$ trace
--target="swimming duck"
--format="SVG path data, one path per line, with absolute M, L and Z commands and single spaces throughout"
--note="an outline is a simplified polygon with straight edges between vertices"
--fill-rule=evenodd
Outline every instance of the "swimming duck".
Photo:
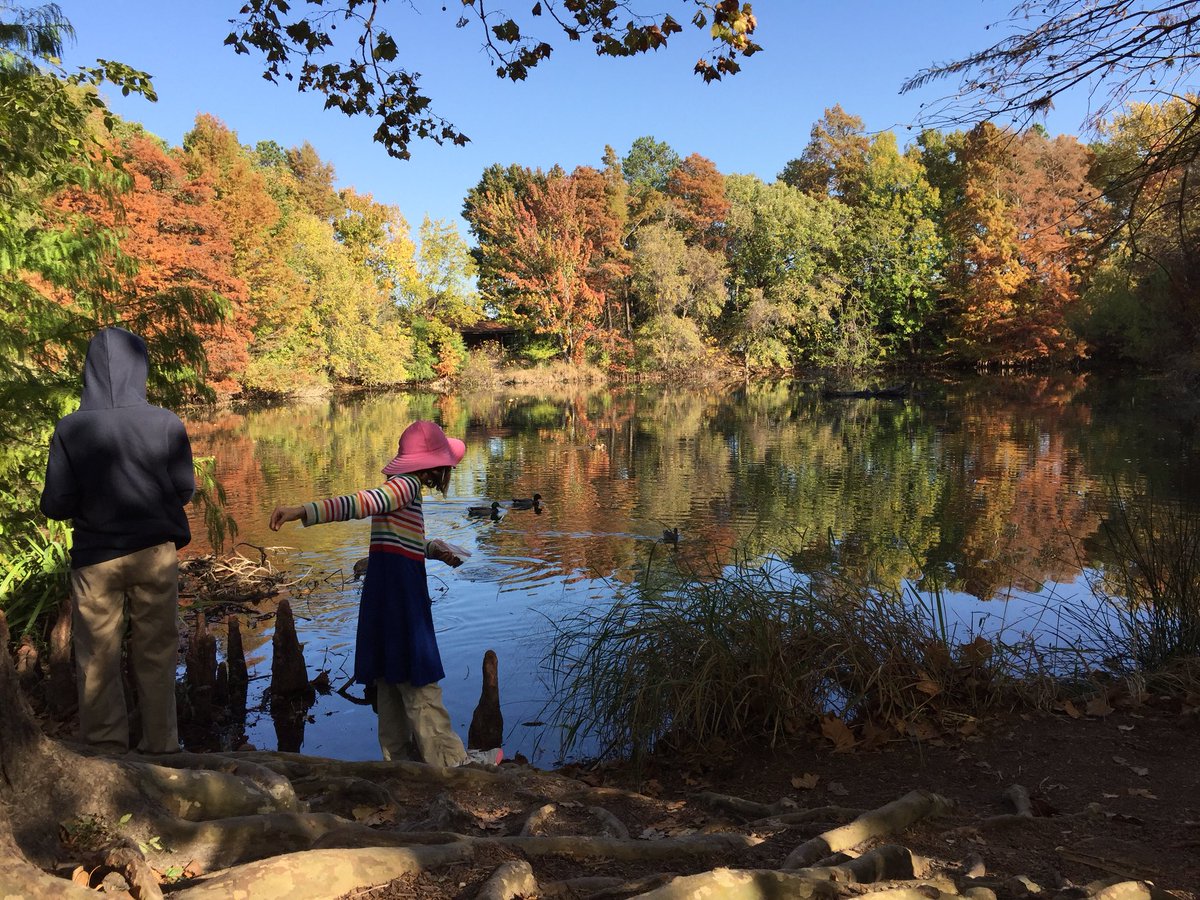
M 494 518 L 499 518 L 499 503 L 494 501 L 488 506 L 471 506 L 467 508 L 467 515 L 474 517 L 479 517 L 490 516 Z
M 671 529 L 664 529 L 662 535 L 663 542 L 669 544 L 678 544 L 680 537 L 678 526 Z
M 369 557 L 365 557 L 355 562 L 353 569 L 353 580 L 356 581 L 362 578 L 366 573 L 369 562 Z
M 540 506 L 541 497 L 540 493 L 534 493 L 532 498 L 513 498 L 510 505 L 511 509 L 518 510 L 523 510 L 532 509 Z

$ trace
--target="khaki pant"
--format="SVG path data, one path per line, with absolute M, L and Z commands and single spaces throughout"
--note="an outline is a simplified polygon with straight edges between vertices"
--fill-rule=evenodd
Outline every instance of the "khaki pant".
M 177 598 L 178 586 L 178 561 L 174 542 L 167 542 L 111 560 L 72 570 L 73 622 L 81 737 L 84 741 L 112 750 L 128 750 L 129 730 L 122 678 L 122 647 L 127 615 L 131 626 L 130 655 L 141 715 L 142 737 L 137 749 L 143 752 L 175 752 L 179 750 L 176 715 L 175 678 L 178 653 Z
M 461 740 L 454 730 L 448 713 L 443 704 L 441 689 L 436 683 L 414 688 L 410 683 L 393 684 L 380 679 L 376 682 L 379 740 L 385 761 L 412 759 L 440 766 L 457 766 L 467 760 L 467 753 Z

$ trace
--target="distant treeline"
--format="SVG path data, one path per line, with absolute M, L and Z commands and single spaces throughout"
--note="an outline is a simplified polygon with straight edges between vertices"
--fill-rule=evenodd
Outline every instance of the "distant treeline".
M 1193 365 L 1199 304 L 1193 284 L 1197 243 L 1187 162 L 1151 170 L 1142 163 L 1183 122 L 1196 129 L 1191 100 L 1133 107 L 1106 127 L 1103 141 L 1087 147 L 1070 135 L 1052 138 L 1039 126 L 1017 134 L 984 123 L 968 132 L 925 131 L 903 151 L 891 131 L 867 137 L 861 120 L 834 105 L 812 128 L 809 144 L 769 184 L 751 175 L 725 175 L 700 154 L 682 158 L 667 144 L 640 137 L 623 159 L 606 147 L 601 169 L 533 171 L 522 166 L 490 167 L 467 197 L 464 213 L 475 237 L 480 289 L 490 308 L 544 342 L 544 351 L 642 370 L 695 371 L 732 358 L 748 369 L 920 362 L 989 367 L 1066 364 L 1085 358 Z
M 891 131 L 865 137 L 863 122 L 835 105 L 813 126 L 807 147 L 769 184 L 752 175 L 725 175 L 698 153 L 683 158 L 666 143 L 639 137 L 624 157 L 607 146 L 599 168 L 535 170 L 491 165 L 465 199 L 464 212 L 477 246 L 469 249 L 452 223 L 424 219 L 414 241 L 401 211 L 353 188 L 334 189 L 334 171 L 309 144 L 287 150 L 270 141 L 249 148 L 212 115 L 201 115 L 176 149 L 126 121 L 99 128 L 95 112 L 79 121 L 98 138 L 108 176 L 76 184 L 44 181 L 41 212 L 73 230 L 111 236 L 91 262 L 105 275 L 91 284 L 118 317 L 136 318 L 151 339 L 187 319 L 203 343 L 204 379 L 217 394 L 307 392 L 340 384 L 387 385 L 456 375 L 468 357 L 459 330 L 489 316 L 516 327 L 515 352 L 532 362 L 557 356 L 621 371 L 680 374 L 734 365 L 749 370 L 907 362 L 1010 366 L 1070 363 L 1083 358 L 1190 361 L 1199 304 L 1190 288 L 1193 247 L 1186 168 L 1138 177 L 1138 163 L 1168 121 L 1188 115 L 1189 105 L 1137 106 L 1111 124 L 1103 142 L 1088 147 L 1069 135 L 1052 138 L 1039 127 L 1017 134 L 984 124 L 968 132 L 925 131 L 903 151 Z M 22 277 L 61 306 L 73 304 L 70 287 L 46 283 L 34 269 Z

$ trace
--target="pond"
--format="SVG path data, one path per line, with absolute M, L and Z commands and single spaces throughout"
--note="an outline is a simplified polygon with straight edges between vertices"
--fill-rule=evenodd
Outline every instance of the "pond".
M 368 527 L 365 521 L 269 532 L 266 521 L 275 503 L 296 503 L 376 485 L 402 429 L 415 418 L 433 418 L 469 446 L 446 498 L 426 495 L 427 533 L 466 547 L 474 554 L 459 570 L 429 563 L 435 622 L 447 676 L 442 684 L 447 708 L 464 736 L 480 692 L 480 658 L 489 647 L 498 653 L 506 754 L 521 752 L 542 766 L 558 762 L 560 742 L 552 727 L 541 723 L 547 691 L 542 663 L 555 622 L 584 604 L 608 602 L 649 565 L 670 565 L 701 573 L 749 554 L 777 554 L 802 573 L 836 569 L 886 585 L 940 586 L 960 628 L 989 630 L 988 623 L 1020 632 L 1059 629 L 1055 606 L 1088 591 L 1088 577 L 1104 567 L 1108 549 L 1103 525 L 1113 514 L 1113 490 L 1148 494 L 1191 509 L 1200 508 L 1200 473 L 1195 464 L 1196 405 L 1151 381 L 1074 375 L 918 383 L 906 400 L 828 398 L 814 385 L 783 383 L 695 391 L 652 387 L 475 396 L 410 393 L 357 396 L 193 415 L 187 421 L 196 454 L 214 456 L 240 530 L 236 540 L 272 548 L 275 564 L 306 575 L 308 587 L 293 605 L 311 676 L 327 669 L 335 689 L 351 677 L 358 587 L 349 575 L 366 551 Z M 304 734 L 304 752 L 348 759 L 378 759 L 372 712 L 334 693 L 319 697 Z M 270 666 L 270 618 L 246 636 L 253 704 L 262 696 Z M 542 511 L 511 509 L 499 519 L 470 517 L 467 506 L 543 495 Z M 249 724 L 250 739 L 261 748 L 276 746 L 270 718 L 261 714 Z M 197 538 L 184 555 L 208 552 L 201 522 L 192 522 Z M 677 529 L 678 545 L 664 542 L 664 529 Z

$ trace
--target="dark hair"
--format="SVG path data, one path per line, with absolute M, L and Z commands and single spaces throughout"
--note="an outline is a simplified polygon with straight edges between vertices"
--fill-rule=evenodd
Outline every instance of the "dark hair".
M 451 469 L 450 465 L 417 471 L 413 473 L 424 486 L 436 489 L 445 494 L 449 486 Z

